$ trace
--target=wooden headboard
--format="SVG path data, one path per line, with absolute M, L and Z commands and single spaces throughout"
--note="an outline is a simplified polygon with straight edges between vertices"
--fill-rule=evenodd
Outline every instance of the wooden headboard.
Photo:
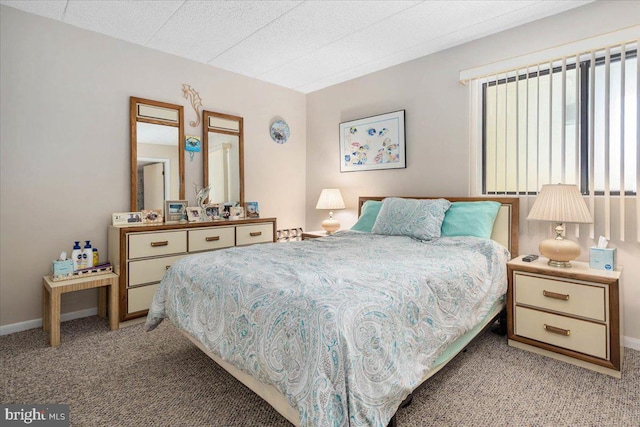
M 453 202 L 491 201 L 495 201 L 502 204 L 495 221 L 491 237 L 495 241 L 506 247 L 510 252 L 512 258 L 518 257 L 519 219 L 519 199 L 507 197 L 410 197 L 406 197 L 398 196 L 398 197 L 414 199 L 434 199 L 443 198 Z M 365 201 L 370 200 L 382 201 L 385 197 L 364 197 L 360 196 L 358 206 L 358 217 L 360 216 L 362 207 Z

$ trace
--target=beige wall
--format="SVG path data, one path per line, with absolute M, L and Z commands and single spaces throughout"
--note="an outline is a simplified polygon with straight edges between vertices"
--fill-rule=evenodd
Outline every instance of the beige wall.
M 48 273 L 51 260 L 64 250 L 71 251 L 74 240 L 89 239 L 106 256 L 107 230 L 112 212 L 129 211 L 129 95 L 185 105 L 186 134 L 201 135 L 201 128 L 191 128 L 189 123 L 196 115 L 181 90 L 183 82 L 199 91 L 205 109 L 244 116 L 246 201 L 259 201 L 261 216 L 277 216 L 279 228 L 304 227 L 306 122 L 305 96 L 297 92 L 77 28 L 0 5 L 0 198 L 0 326 L 40 318 L 40 277 Z M 95 307 L 95 291 L 84 291 L 63 296 L 62 311 L 67 312 Z M 202 185 L 202 153 L 197 153 L 192 163 L 186 153 L 186 197 L 194 201 L 192 182 Z M 285 118 L 291 129 L 291 139 L 284 145 L 274 143 L 269 136 L 270 123 L 277 118 Z
M 459 71 L 623 28 L 640 23 L 640 2 L 596 2 L 574 10 L 516 28 L 316 92 L 307 95 L 307 180 L 306 223 L 308 229 L 319 229 L 326 212 L 314 210 L 321 188 L 341 188 L 348 209 L 335 213 L 345 229 L 356 221 L 357 196 L 374 196 L 389 195 L 462 196 L 470 194 L 469 106 L 468 89 L 458 82 Z M 406 109 L 407 169 L 398 170 L 340 173 L 338 159 L 338 123 L 400 109 Z M 624 279 L 624 305 L 625 335 L 640 345 L 640 280 L 640 243 L 612 242 L 619 247 L 619 263 L 625 266 Z M 537 226 L 525 229 L 521 228 L 521 253 L 536 253 L 538 243 L 545 234 L 545 229 L 538 230 Z M 588 259 L 587 248 L 594 243 L 584 236 L 580 241 L 583 248 L 582 260 Z M 628 216 L 634 217 L 633 206 L 629 206 Z M 628 236 L 635 236 L 634 230 L 628 230 Z

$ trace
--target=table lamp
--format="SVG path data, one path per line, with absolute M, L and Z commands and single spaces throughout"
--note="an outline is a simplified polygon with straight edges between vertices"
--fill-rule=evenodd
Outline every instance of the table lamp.
M 340 223 L 333 218 L 333 210 L 345 208 L 344 202 L 339 189 L 323 189 L 316 206 L 316 209 L 321 209 L 330 210 L 329 214 L 329 218 L 322 222 L 322 228 L 330 235 L 340 229 Z
M 575 242 L 564 238 L 564 223 L 593 223 L 593 218 L 576 185 L 556 184 L 558 185 L 543 185 L 532 207 L 527 219 L 557 223 L 555 227 L 556 237 L 542 241 L 539 246 L 540 254 L 549 259 L 548 265 L 555 267 L 566 268 L 572 267 L 570 261 L 576 259 L 580 254 L 581 250 L 579 245 Z

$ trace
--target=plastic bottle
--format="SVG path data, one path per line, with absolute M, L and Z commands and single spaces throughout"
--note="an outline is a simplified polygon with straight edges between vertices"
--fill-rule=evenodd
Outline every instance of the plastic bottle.
M 84 264 L 84 268 L 89 268 L 93 266 L 93 253 L 91 245 L 89 240 L 87 240 L 83 250 L 82 251 L 82 256 Z
M 73 261 L 73 267 L 74 271 L 81 269 L 83 264 L 82 251 L 82 250 L 79 244 L 79 241 L 75 241 L 71 257 Z
M 99 265 L 99 253 L 97 248 L 93 248 L 93 266 L 95 266 Z

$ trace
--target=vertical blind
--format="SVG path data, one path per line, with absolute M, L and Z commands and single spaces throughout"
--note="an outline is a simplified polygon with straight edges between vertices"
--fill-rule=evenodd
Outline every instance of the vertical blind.
M 640 107 L 640 64 L 638 60 L 638 40 L 627 42 L 575 53 L 541 63 L 531 64 L 476 79 L 481 91 L 482 107 L 482 194 L 511 194 L 523 197 L 523 207 L 527 213 L 531 204 L 530 197 L 534 197 L 543 184 L 576 184 L 584 195 L 597 223 L 602 225 L 601 233 L 611 239 L 613 222 L 618 240 L 625 240 L 625 225 L 628 219 L 625 214 L 627 202 L 635 203 L 636 240 L 640 242 L 640 199 L 637 194 L 640 187 Z M 619 200 L 618 218 L 612 221 L 612 198 Z M 590 225 L 590 236 L 594 239 L 594 226 Z

